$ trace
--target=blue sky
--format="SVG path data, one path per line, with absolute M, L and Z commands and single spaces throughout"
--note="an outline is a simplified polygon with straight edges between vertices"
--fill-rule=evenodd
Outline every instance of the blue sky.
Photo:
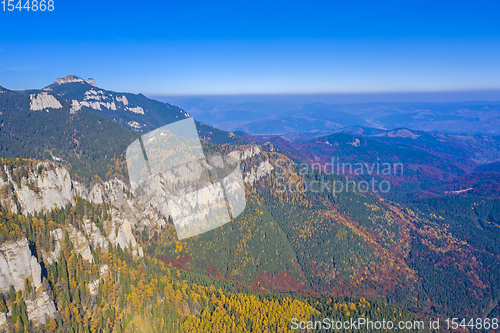
M 81 2 L 55 0 L 55 12 L 0 12 L 0 85 L 12 89 L 40 88 L 49 84 L 57 78 L 71 73 L 85 78 L 93 77 L 99 86 L 107 89 L 157 95 L 331 93 L 414 92 L 500 89 L 500 3 L 495 1 L 394 1 L 209 1 L 89 1 Z

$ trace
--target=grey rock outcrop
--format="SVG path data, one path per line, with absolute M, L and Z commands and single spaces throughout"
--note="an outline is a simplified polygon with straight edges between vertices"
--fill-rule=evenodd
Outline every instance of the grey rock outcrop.
M 31 94 L 30 97 L 31 102 L 30 103 L 30 110 L 37 111 L 50 109 L 50 108 L 54 109 L 58 109 L 62 108 L 62 106 L 58 100 L 52 95 L 47 92 L 40 92 L 42 93 L 35 94 Z
M 26 300 L 26 304 L 28 313 L 28 317 L 35 325 L 40 324 L 45 324 L 48 320 L 56 315 L 57 311 L 54 303 L 47 291 L 43 291 L 38 297 L 33 300 L 31 299 Z
M 79 111 L 81 110 L 81 106 L 79 102 L 76 100 L 72 100 L 72 106 L 71 104 L 70 114 L 75 114 Z
M 260 161 L 257 166 L 251 166 L 243 169 L 243 178 L 246 183 L 253 185 L 257 181 L 263 177 L 271 173 L 274 168 L 268 159 L 264 160 L 265 161 Z M 233 159 L 232 163 L 241 162 L 248 160 L 255 156 L 256 157 L 261 153 L 261 149 L 257 146 L 250 146 L 240 149 L 230 152 L 226 157 L 226 159 Z
M 0 187 L 11 184 L 15 192 L 20 209 L 23 214 L 47 211 L 57 206 L 62 207 L 69 202 L 74 203 L 75 197 L 79 196 L 94 203 L 106 203 L 112 205 L 118 212 L 113 216 L 118 216 L 116 229 L 128 230 L 129 226 L 133 228 L 137 225 L 160 228 L 165 226 L 164 217 L 171 215 L 167 204 L 167 199 L 172 196 L 171 185 L 177 183 L 187 183 L 198 178 L 203 170 L 211 168 L 210 164 L 203 161 L 197 161 L 191 165 L 181 167 L 176 170 L 168 170 L 158 177 L 153 177 L 139 194 L 134 197 L 130 197 L 126 194 L 130 190 L 128 184 L 118 178 L 93 184 L 90 188 L 72 180 L 67 170 L 55 163 L 45 162 L 40 162 L 35 168 L 43 167 L 41 174 L 32 170 L 28 173 L 28 177 L 22 180 L 20 186 L 13 181 L 10 173 L 6 168 L 7 178 L 6 182 L 0 178 Z M 252 145 L 238 148 L 228 154 L 223 158 L 231 164 L 252 160 L 252 163 L 242 163 L 242 173 L 244 181 L 251 185 L 271 172 L 274 168 L 268 160 L 260 160 L 259 156 L 262 150 L 257 146 Z M 12 200 L 2 198 L 2 204 L 10 207 L 12 212 L 17 212 L 17 207 Z M 129 236 L 118 237 L 120 245 L 133 239 L 132 233 L 125 233 Z M 208 161 L 215 166 L 222 163 L 222 159 L 218 157 L 213 157 Z M 100 243 L 104 246 L 103 240 L 89 240 L 89 244 Z M 190 188 L 184 188 L 184 192 L 188 193 Z M 120 227 L 119 223 L 125 223 L 124 228 Z M 116 239 L 110 240 L 116 246 Z
M 5 313 L 0 313 L 0 332 L 2 332 L 1 328 L 6 328 L 7 326 L 7 314 Z
M 43 289 L 41 281 L 41 267 L 36 258 L 32 255 L 27 238 L 23 238 L 15 242 L 6 242 L 0 246 L 0 293 L 7 293 L 11 285 L 13 286 L 16 291 L 23 291 L 25 287 L 25 280 L 30 281 L 32 287 L 35 291 L 37 296 L 33 299 L 29 298 L 26 301 L 28 317 L 35 325 L 40 324 L 45 324 L 49 318 L 54 317 L 56 313 L 55 304 L 48 294 L 46 290 Z M 1 320 L 5 318 L 0 318 L 0 326 L 2 326 Z
M 86 235 L 88 237 L 90 244 L 92 244 L 93 248 L 100 248 L 104 250 L 106 250 L 109 241 L 103 236 L 100 230 L 95 223 L 87 219 L 83 219 L 83 225 L 82 225 Z
M 42 250 L 42 255 L 44 259 L 48 264 L 52 264 L 53 262 L 57 262 L 62 248 L 61 244 L 64 236 L 61 228 L 58 228 L 50 232 L 50 236 L 54 239 L 55 247 L 54 251 L 47 253 Z
M 123 217 L 118 211 L 113 209 L 111 212 L 112 216 L 112 221 L 104 221 L 104 229 L 106 230 L 107 238 L 115 248 L 119 245 L 122 249 L 129 248 L 132 250 L 133 255 L 143 257 L 143 250 L 138 244 L 132 232 L 132 226 L 128 219 Z
M 59 85 L 63 84 L 72 83 L 84 83 L 84 80 L 81 78 L 75 75 L 71 74 L 68 75 L 62 78 L 57 78 L 55 82 L 55 83 Z
M 88 239 L 83 235 L 84 234 L 69 223 L 67 226 L 69 237 L 74 247 L 74 251 L 82 256 L 83 258 L 93 264 L 94 259 L 91 252 Z
M 67 224 L 64 228 L 68 233 L 70 241 L 72 242 L 74 247 L 74 251 L 82 256 L 82 258 L 92 263 L 95 262 L 90 249 L 89 239 L 87 239 L 83 233 L 71 224 Z M 51 252 L 46 252 L 42 250 L 42 255 L 44 259 L 48 264 L 52 264 L 54 262 L 58 262 L 59 256 L 61 252 L 63 239 L 64 239 L 64 232 L 62 228 L 58 228 L 50 232 L 50 234 L 54 241 L 55 245 L 55 249 Z
M 266 160 L 262 162 L 255 168 L 252 167 L 250 171 L 246 173 L 245 172 L 244 181 L 247 183 L 252 184 L 254 183 L 263 177 L 269 174 L 274 168 L 269 161 L 270 160 Z
M 27 239 L 24 238 L 15 242 L 7 242 L 1 245 L 0 246 L 0 292 L 4 293 L 8 292 L 10 285 L 13 285 L 16 291 L 20 290 L 24 290 L 25 279 L 28 279 L 32 274 L 31 261 L 32 256 Z
M 4 169 L 8 178 L 6 182 L 0 179 L 0 186 L 12 184 L 23 214 L 33 213 L 41 211 L 47 211 L 57 206 L 60 207 L 73 200 L 74 194 L 72 186 L 72 182 L 68 171 L 64 168 L 48 162 L 41 162 L 34 167 L 38 168 L 40 166 L 44 167 L 44 171 L 38 175 L 33 169 L 28 173 L 28 177 L 21 180 L 20 186 L 12 180 L 12 176 L 8 170 Z

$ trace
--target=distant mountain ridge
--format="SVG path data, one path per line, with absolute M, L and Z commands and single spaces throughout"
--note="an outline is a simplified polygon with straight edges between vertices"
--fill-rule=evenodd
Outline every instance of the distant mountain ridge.
M 471 194 L 495 198 L 499 198 L 498 185 L 500 154 L 500 140 L 496 137 L 481 135 L 460 135 L 435 132 L 431 133 L 403 128 L 385 130 L 355 126 L 337 130 L 327 134 L 295 133 L 283 135 L 254 136 L 242 134 L 245 139 L 263 144 L 269 150 L 283 153 L 299 162 L 325 165 L 332 162 L 355 166 L 357 162 L 367 167 L 384 163 L 402 163 L 405 171 L 400 174 L 373 175 L 391 182 L 397 190 L 391 192 L 393 201 L 402 198 L 457 194 Z M 358 175 L 348 167 L 345 174 L 356 179 L 362 179 L 363 175 Z M 472 186 L 472 191 L 459 192 Z M 372 175 L 364 175 L 369 180 Z M 495 173 L 486 175 L 485 172 Z
M 295 132 L 305 133 L 330 132 L 346 127 L 359 126 L 386 129 L 404 127 L 414 130 L 437 131 L 446 133 L 500 135 L 500 101 L 478 101 L 441 103 L 427 102 L 383 102 L 338 104 L 314 101 L 313 95 L 306 99 L 293 95 L 286 96 L 252 96 L 228 97 L 220 96 L 196 98 L 167 97 L 201 121 L 225 130 L 245 132 L 254 135 L 285 135 Z

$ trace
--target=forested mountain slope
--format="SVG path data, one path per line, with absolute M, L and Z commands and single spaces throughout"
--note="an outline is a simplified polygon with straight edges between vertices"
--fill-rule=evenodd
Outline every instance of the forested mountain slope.
M 89 82 L 78 81 L 51 85 L 52 91 L 15 92 L 4 90 L 0 93 L 0 154 L 0 249 L 0 329 L 17 332 L 44 331 L 77 332 L 205 332 L 290 331 L 290 319 L 297 316 L 304 320 L 328 317 L 339 319 L 365 315 L 371 318 L 412 319 L 438 315 L 447 316 L 479 317 L 497 315 L 500 296 L 500 236 L 498 200 L 474 199 L 462 202 L 449 198 L 424 200 L 405 205 L 392 202 L 360 187 L 361 182 L 350 182 L 352 189 L 332 192 L 332 184 L 349 181 L 346 177 L 318 171 L 292 163 L 310 155 L 291 146 L 274 150 L 273 144 L 251 145 L 236 135 L 197 123 L 205 156 L 233 156 L 240 164 L 245 185 L 246 207 L 244 213 L 223 226 L 180 242 L 170 218 L 161 214 L 162 205 L 170 194 L 162 183 L 134 196 L 130 191 L 124 160 L 124 149 L 141 133 L 124 128 L 99 110 L 81 104 L 73 87 L 96 89 Z M 446 168 L 435 156 L 415 146 L 383 143 L 383 139 L 359 138 L 345 133 L 319 140 L 335 147 L 334 153 L 347 156 L 358 148 L 364 152 L 358 156 L 373 158 L 372 152 L 418 163 L 415 150 L 437 167 Z
M 462 228 L 454 227 L 443 214 L 415 206 L 404 206 L 392 203 L 368 192 L 315 193 L 298 191 L 303 184 L 319 179 L 317 174 L 301 176 L 296 168 L 286 176 L 284 181 L 276 173 L 278 160 L 287 159 L 282 155 L 264 152 L 257 159 L 269 160 L 274 169 L 248 189 L 250 204 L 244 214 L 228 225 L 202 235 L 198 238 L 181 242 L 182 250 L 166 247 L 158 249 L 158 242 L 150 240 L 144 250 L 159 255 L 170 253 L 170 259 L 186 268 L 277 290 L 298 290 L 334 294 L 379 297 L 416 310 L 468 316 L 486 314 L 499 297 L 500 255 L 496 248 L 499 244 L 500 228 L 495 218 L 500 202 L 496 199 L 482 206 L 481 220 L 488 228 L 470 224 L 474 220 L 464 220 Z M 333 175 L 326 180 L 346 181 L 340 177 Z M 270 245 L 275 247 L 276 251 L 270 252 Z M 283 184 L 288 184 L 283 192 Z M 472 228 L 475 234 L 471 239 Z M 484 243 L 490 244 L 486 249 Z
M 113 115 L 102 110 L 96 110 L 85 104 L 74 103 L 72 99 L 75 91 L 95 88 L 86 82 L 72 82 L 59 85 L 54 84 L 54 90 L 62 90 L 71 96 L 57 94 L 53 91 L 18 91 L 3 90 L 0 94 L 0 158 L 33 158 L 60 161 L 66 164 L 72 175 L 88 181 L 119 175 L 126 177 L 125 152 L 128 145 L 140 135 L 135 128 L 127 129 L 115 117 L 121 112 L 127 114 L 134 112 L 123 110 L 112 111 Z M 243 143 L 247 141 L 230 133 L 224 132 L 202 123 L 197 123 L 200 138 L 205 141 L 226 144 Z M 167 108 L 164 103 L 154 101 L 153 105 L 163 105 L 169 112 L 150 112 L 155 115 L 145 128 L 150 129 L 156 128 L 178 119 L 184 119 L 190 115 L 175 107 Z M 147 113 L 134 115 L 146 121 L 149 117 Z M 150 100 L 143 96 L 136 102 L 146 107 L 142 102 Z

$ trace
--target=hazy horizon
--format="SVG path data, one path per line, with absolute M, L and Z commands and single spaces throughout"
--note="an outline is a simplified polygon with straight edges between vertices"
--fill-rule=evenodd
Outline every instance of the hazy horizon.
M 203 99 L 209 101 L 214 101 L 238 103 L 247 102 L 271 102 L 288 101 L 310 103 L 345 104 L 372 103 L 444 103 L 467 102 L 475 103 L 486 102 L 500 102 L 500 89 L 498 90 L 456 91 L 422 92 L 406 92 L 384 93 L 346 93 L 302 94 L 298 93 L 282 94 L 205 94 L 179 95 L 146 95 L 150 98 L 169 103 L 174 104 L 175 101 L 184 101 L 192 99 Z

